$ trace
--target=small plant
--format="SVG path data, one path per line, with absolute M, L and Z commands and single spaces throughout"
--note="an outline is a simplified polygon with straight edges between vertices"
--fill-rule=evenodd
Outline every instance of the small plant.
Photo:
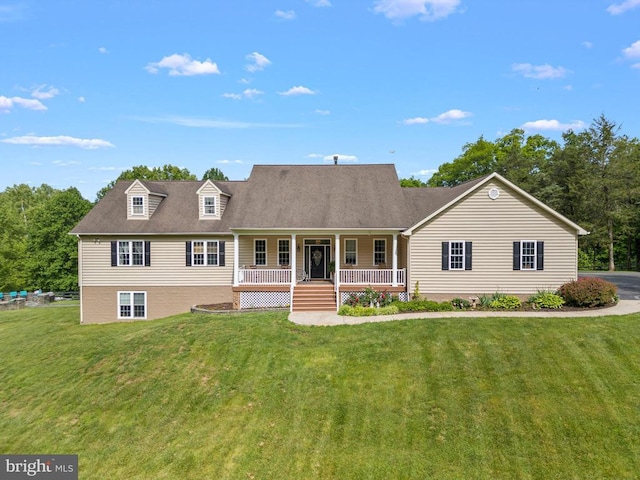
M 539 291 L 530 297 L 526 302 L 530 304 L 535 308 L 559 309 L 563 306 L 565 302 L 563 298 L 559 295 L 553 292 L 549 291 Z
M 583 277 L 576 280 L 564 284 L 559 288 L 559 293 L 568 305 L 583 307 L 595 307 L 608 305 L 617 301 L 617 288 L 615 284 L 599 278 L 589 277 Z
M 490 307 L 498 309 L 506 309 L 513 310 L 521 307 L 521 302 L 519 298 L 515 296 L 511 295 L 500 294 L 499 296 L 490 302 Z
M 490 304 L 493 299 L 491 295 L 487 294 L 480 294 L 482 295 L 478 295 L 478 304 L 480 307 L 489 308 Z
M 451 300 L 451 302 L 452 306 L 457 309 L 461 309 L 465 310 L 471 308 L 471 304 L 468 300 L 458 297 Z
M 413 293 L 411 297 L 412 300 L 420 300 L 421 298 L 419 286 L 419 281 L 416 281 Z

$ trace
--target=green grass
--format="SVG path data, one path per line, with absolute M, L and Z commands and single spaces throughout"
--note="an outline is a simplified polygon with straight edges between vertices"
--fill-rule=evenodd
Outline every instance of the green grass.
M 159 321 L 79 326 L 77 307 L 0 312 L 0 453 L 78 453 L 81 479 L 458 479 L 638 478 L 640 461 L 640 315 L 579 319 L 453 319 L 417 320 L 334 327 L 304 327 L 290 324 L 283 313 L 260 313 L 237 316 L 180 315 Z

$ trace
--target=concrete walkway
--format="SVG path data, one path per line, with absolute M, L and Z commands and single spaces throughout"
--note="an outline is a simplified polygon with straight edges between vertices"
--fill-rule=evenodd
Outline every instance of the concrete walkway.
M 495 311 L 464 311 L 442 312 L 424 312 L 362 317 L 339 316 L 334 312 L 290 312 L 288 320 L 299 325 L 320 326 L 349 325 L 410 319 L 453 318 L 521 317 L 541 318 L 566 317 L 592 317 L 640 313 L 640 300 L 620 300 L 617 305 L 612 307 L 583 311 L 549 311 L 539 312 L 529 311 L 525 312 Z

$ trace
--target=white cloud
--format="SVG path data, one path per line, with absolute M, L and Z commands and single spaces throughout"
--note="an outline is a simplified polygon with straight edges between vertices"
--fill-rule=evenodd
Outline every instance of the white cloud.
M 30 110 L 41 111 L 47 110 L 47 107 L 38 100 L 36 99 L 28 99 L 20 97 L 10 97 L 0 96 L 0 112 L 7 113 L 12 110 L 15 106 L 19 106 L 26 109 Z
M 68 161 L 56 160 L 52 162 L 54 166 L 63 167 L 72 166 L 81 164 L 81 162 L 75 161 Z
M 277 17 L 283 20 L 293 20 L 297 17 L 295 11 L 291 10 L 284 11 L 282 10 L 276 10 L 275 15 Z
M 241 164 L 245 163 L 241 160 L 234 160 L 225 159 L 217 161 L 214 163 L 223 164 Z
M 334 157 L 337 156 L 338 158 L 338 163 L 343 162 L 358 162 L 358 157 L 354 155 L 333 154 L 331 155 L 327 155 L 322 158 L 326 162 L 332 162 L 334 161 Z
M 429 122 L 429 118 L 419 117 L 412 117 L 414 118 L 409 118 L 402 121 L 402 123 L 406 125 L 425 124 Z
M 85 149 L 93 149 L 114 147 L 115 146 L 106 140 L 98 139 L 83 139 L 66 136 L 43 137 L 39 137 L 31 135 L 2 139 L 0 142 L 4 143 L 20 145 L 47 146 L 74 146 Z
M 110 52 L 106 49 L 108 48 L 103 47 L 99 47 L 98 50 L 101 54 L 107 54 Z
M 281 95 L 286 96 L 309 95 L 314 95 L 318 93 L 317 91 L 314 91 L 306 87 L 302 86 L 296 86 L 292 87 L 288 90 L 284 92 L 277 92 Z
M 401 122 L 405 125 L 411 125 L 426 124 L 430 122 L 441 124 L 446 124 L 451 123 L 455 121 L 463 120 L 472 116 L 473 114 L 470 112 L 464 111 L 457 109 L 452 109 L 445 112 L 434 117 L 429 118 L 423 117 L 415 117 L 406 119 Z
M 413 175 L 422 176 L 430 176 L 437 172 L 439 170 L 435 169 L 423 169 L 413 173 Z
M 640 58 L 640 40 L 639 40 L 635 42 L 630 46 L 622 50 L 625 57 L 631 59 L 636 58 Z
M 106 171 L 122 171 L 126 169 L 123 167 L 105 166 L 107 167 L 89 167 L 89 170 Z
M 332 6 L 330 0 L 307 0 L 305 1 L 315 7 L 328 7 Z
M 220 74 L 217 64 L 208 59 L 203 62 L 197 60 L 193 60 L 189 54 L 174 54 L 164 57 L 160 62 L 154 63 L 149 63 L 145 68 L 149 73 L 156 74 L 162 68 L 169 69 L 169 76 L 188 76 L 212 74 Z
M 434 21 L 448 16 L 457 11 L 460 4 L 460 0 L 376 0 L 374 4 L 374 13 L 381 13 L 391 20 L 397 21 L 418 15 L 422 21 Z
M 593 43 L 589 41 L 583 41 L 582 44 L 582 46 L 588 49 L 589 49 L 593 47 Z
M 307 155 L 307 158 L 324 158 L 324 155 L 315 153 L 312 153 Z
M 555 131 L 578 130 L 582 129 L 586 127 L 586 123 L 580 120 L 575 120 L 569 123 L 562 123 L 555 119 L 551 120 L 543 119 L 544 120 L 539 120 L 527 122 L 520 127 L 525 130 L 550 130 Z
M 85 103 L 86 100 L 85 97 L 81 96 L 76 99 L 81 103 Z
M 267 66 L 271 64 L 271 62 L 268 58 L 261 54 L 257 52 L 253 52 L 250 54 L 246 55 L 246 59 L 252 62 L 245 66 L 245 69 L 250 72 L 255 72 L 264 70 Z
M 314 110 L 314 113 L 319 115 L 326 116 L 331 114 L 330 110 L 327 110 L 318 109 Z
M 245 89 L 241 94 L 233 93 L 226 93 L 222 94 L 223 97 L 238 100 L 245 99 L 243 98 L 250 99 L 256 97 L 256 96 L 264 94 L 264 92 L 256 89 Z
M 42 100 L 49 99 L 54 97 L 59 94 L 59 90 L 52 86 L 48 86 L 48 90 L 46 85 L 40 85 L 30 94 L 35 98 Z
M 24 19 L 24 12 L 27 8 L 24 2 L 11 5 L 6 4 L 4 5 L 0 5 L 0 23 L 7 23 L 16 21 Z
M 608 7 L 607 10 L 611 15 L 618 15 L 626 12 L 627 11 L 640 6 L 640 0 L 626 0 L 621 3 L 617 4 L 613 4 Z
M 570 72 L 563 67 L 554 67 L 548 64 L 540 65 L 534 65 L 527 63 L 512 64 L 512 71 L 521 75 L 527 78 L 540 79 L 548 79 L 563 78 Z

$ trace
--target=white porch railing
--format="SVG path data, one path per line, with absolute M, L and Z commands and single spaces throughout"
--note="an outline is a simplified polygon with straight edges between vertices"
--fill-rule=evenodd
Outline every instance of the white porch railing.
M 393 269 L 342 269 L 340 272 L 340 282 L 341 284 L 392 285 L 393 283 Z M 405 285 L 405 269 L 397 269 L 396 273 L 397 285 Z
M 291 284 L 291 269 L 239 269 L 239 284 L 256 284 L 260 285 L 269 284 Z

